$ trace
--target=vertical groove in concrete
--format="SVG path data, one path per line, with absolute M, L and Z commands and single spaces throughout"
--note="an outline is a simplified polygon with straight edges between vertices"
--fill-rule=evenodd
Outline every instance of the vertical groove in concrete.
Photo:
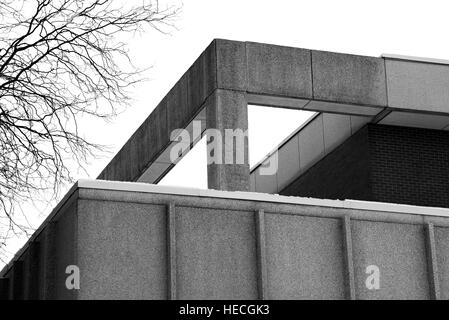
M 426 246 L 428 267 L 428 272 L 430 292 L 430 296 L 432 300 L 440 300 L 440 287 L 438 271 L 438 266 L 434 232 L 434 227 L 433 223 L 425 223 L 426 242 Z
M 344 216 L 343 221 L 343 239 L 345 266 L 345 274 L 346 284 L 345 284 L 347 292 L 347 298 L 351 300 L 356 300 L 355 283 L 354 269 L 353 258 L 352 238 L 351 225 L 351 221 L 349 216 Z
M 266 248 L 265 233 L 265 215 L 263 210 L 258 210 L 255 215 L 256 229 L 256 238 L 257 258 L 258 280 L 258 287 L 259 297 L 262 301 L 268 299 L 267 276 Z
M 39 297 L 39 289 L 40 283 L 39 279 L 40 271 L 40 243 L 35 241 L 30 244 L 29 250 L 28 255 L 29 253 L 28 264 L 28 270 L 26 270 L 27 276 L 28 277 L 27 286 L 26 290 L 27 294 L 25 298 L 29 300 L 37 300 Z
M 12 268 L 10 272 L 12 272 L 12 282 L 10 285 L 10 289 L 9 296 L 10 300 L 23 300 L 24 296 L 23 297 L 24 290 L 23 286 L 24 274 L 23 265 L 23 261 L 17 260 L 18 261 L 14 261 Z
M 167 256 L 168 272 L 167 276 L 168 282 L 168 300 L 177 300 L 177 274 L 176 251 L 176 225 L 175 204 L 171 203 L 167 205 Z
M 7 278 L 0 278 L 0 300 L 8 300 L 9 290 L 9 279 Z
M 56 250 L 57 222 L 50 222 L 45 229 L 45 242 L 43 254 L 44 254 L 43 263 L 44 261 L 43 270 L 43 274 L 42 281 L 40 286 L 43 292 L 41 294 L 41 298 L 45 300 L 51 300 L 56 298 Z

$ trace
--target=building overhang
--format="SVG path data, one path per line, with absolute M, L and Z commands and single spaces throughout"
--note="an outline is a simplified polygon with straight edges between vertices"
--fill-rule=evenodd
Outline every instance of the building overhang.
M 370 57 L 297 48 L 250 42 L 244 42 L 216 39 L 206 49 L 175 85 L 101 173 L 98 179 L 157 183 L 176 163 L 166 161 L 171 147 L 170 136 L 174 129 L 191 127 L 194 120 L 201 120 L 204 132 L 207 127 L 205 109 L 216 101 L 215 93 L 221 91 L 241 92 L 249 104 L 304 110 L 364 117 L 368 122 L 445 130 L 449 129 L 449 65 L 447 61 L 384 54 L 380 57 Z

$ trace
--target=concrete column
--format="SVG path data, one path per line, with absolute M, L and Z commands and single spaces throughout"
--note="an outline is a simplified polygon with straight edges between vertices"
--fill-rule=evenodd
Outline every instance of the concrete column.
M 248 139 L 247 135 L 248 123 L 247 104 L 245 93 L 237 91 L 225 90 L 216 90 L 208 99 L 206 103 L 206 124 L 207 128 L 206 133 L 208 145 L 208 163 L 207 167 L 208 173 L 208 188 L 212 189 L 232 191 L 250 191 L 250 176 L 248 150 Z

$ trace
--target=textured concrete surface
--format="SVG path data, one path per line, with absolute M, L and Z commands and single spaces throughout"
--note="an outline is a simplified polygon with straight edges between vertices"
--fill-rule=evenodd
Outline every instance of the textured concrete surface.
M 268 273 L 268 298 L 273 299 L 344 299 L 342 237 L 340 221 L 336 219 L 325 219 L 275 214 L 265 214 L 266 226 L 267 265 Z
M 243 132 L 247 131 L 248 127 L 248 115 L 246 99 L 244 94 L 236 91 L 222 90 L 217 90 L 208 100 L 206 104 L 206 125 L 208 129 L 218 130 L 222 136 L 221 147 L 222 156 L 220 157 L 221 163 L 212 163 L 207 165 L 208 175 L 208 188 L 213 189 L 235 191 L 249 191 L 250 186 L 248 148 L 248 140 L 246 136 L 242 150 L 238 150 L 243 154 L 244 160 L 244 164 L 238 164 L 237 161 L 236 139 L 234 139 L 232 151 L 234 164 L 226 164 L 225 150 L 232 150 L 226 144 L 225 133 L 225 129 L 239 129 Z M 212 145 L 217 143 L 212 141 Z M 216 149 L 214 152 L 220 151 Z
M 255 235 L 254 215 L 250 212 L 226 211 L 203 208 L 177 207 L 176 230 L 177 235 L 178 293 L 178 299 L 257 299 L 258 295 L 256 273 L 257 275 L 256 260 Z
M 216 75 L 217 65 L 216 41 L 213 41 L 186 72 L 188 80 L 188 100 L 184 102 L 189 104 L 189 109 L 193 113 L 200 108 L 208 96 L 216 89 L 217 79 L 217 73 Z M 189 118 L 189 115 L 185 115 L 186 118 Z
M 359 221 L 353 221 L 352 226 L 355 274 L 357 299 L 429 299 L 429 292 L 425 244 L 423 226 L 401 224 Z M 371 265 L 376 265 L 380 270 L 380 288 L 376 290 L 368 290 L 365 284 L 367 277 L 366 268 Z
M 448 113 L 449 97 L 449 65 L 432 64 L 419 62 L 403 61 L 392 59 L 385 59 L 388 90 L 388 99 L 390 107 L 417 110 L 423 110 Z
M 56 254 L 57 234 L 57 222 L 53 220 L 48 223 L 45 227 L 39 238 L 43 243 L 43 250 L 40 261 L 41 270 L 40 275 L 41 282 L 40 289 L 40 299 L 54 299 L 57 297 L 56 286 L 56 272 L 57 258 Z
M 138 169 L 140 173 L 145 167 L 163 147 L 169 143 L 169 130 L 167 120 L 167 102 L 165 98 L 139 128 L 136 133 L 135 146 L 136 147 L 139 160 L 137 161 L 139 164 Z
M 246 91 L 247 85 L 247 63 L 246 46 L 244 42 L 233 41 L 217 39 L 215 40 L 217 65 L 217 88 L 231 90 Z
M 377 58 L 327 52 L 319 51 L 312 51 L 313 87 L 313 95 L 314 99 L 338 102 L 382 106 L 387 106 L 384 62 L 382 58 Z
M 55 280 L 55 288 L 56 292 L 55 295 L 57 299 L 66 300 L 76 299 L 78 294 L 77 290 L 67 290 L 65 283 L 67 277 L 66 270 L 67 266 L 72 265 L 78 265 L 78 254 L 79 252 L 77 247 L 78 241 L 77 233 L 78 227 L 78 213 L 77 202 L 73 202 L 69 207 L 65 208 L 64 213 L 58 217 L 57 221 L 55 251 L 55 271 L 56 275 Z
M 181 128 L 185 128 L 193 115 L 189 101 L 189 97 L 192 93 L 188 89 L 188 79 L 186 74 L 181 77 L 175 85 L 170 91 L 167 95 L 166 99 L 167 105 L 167 119 L 168 135 L 176 129 Z
M 424 122 L 430 128 L 439 128 L 441 123 L 447 121 L 441 117 L 448 113 L 447 106 L 449 102 L 449 66 L 440 62 L 431 62 L 420 59 L 413 61 L 390 57 L 378 58 L 295 48 L 267 44 L 215 39 L 204 51 L 173 87 L 149 117 L 100 174 L 99 179 L 126 181 L 138 181 L 144 173 L 156 182 L 166 172 L 155 170 L 151 176 L 145 171 L 155 162 L 155 157 L 169 150 L 168 136 L 174 128 L 185 128 L 205 105 L 206 100 L 211 100 L 221 90 L 227 90 L 248 98 L 247 102 L 270 106 L 312 110 L 356 116 L 363 115 L 376 118 L 386 107 L 404 109 L 417 113 L 407 116 L 402 115 L 392 120 L 399 125 L 420 125 Z M 240 186 L 247 184 L 246 168 L 226 169 L 230 176 L 219 175 L 210 166 L 212 181 L 228 181 L 211 186 L 225 190 L 249 190 Z M 314 143 L 317 138 L 313 134 L 311 138 L 312 145 L 304 148 L 303 164 L 307 167 L 313 163 L 307 162 L 316 158 L 315 153 L 321 154 L 321 147 Z M 438 114 L 424 115 L 429 112 L 439 112 Z M 238 176 L 236 172 L 243 174 L 243 180 Z M 393 113 L 385 121 L 397 115 Z M 356 124 L 360 128 L 364 120 Z
M 441 284 L 442 297 L 447 297 L 447 241 L 449 222 L 448 209 L 439 209 L 364 202 L 349 202 L 294 198 L 252 193 L 187 190 L 183 192 L 175 188 L 161 187 L 133 183 L 93 182 L 92 187 L 87 184 L 76 191 L 80 198 L 74 198 L 70 205 L 63 206 L 52 216 L 36 239 L 41 240 L 50 222 L 56 227 L 55 260 L 47 259 L 56 269 L 56 292 L 54 298 L 84 299 L 89 298 L 145 298 L 166 299 L 168 281 L 167 258 L 167 204 L 172 203 L 175 207 L 175 247 L 174 254 L 176 282 L 175 290 L 179 298 L 201 299 L 218 298 L 250 299 L 257 298 L 259 273 L 256 245 L 255 212 L 265 210 L 264 229 L 265 238 L 267 276 L 263 280 L 269 298 L 290 298 L 345 299 L 347 267 L 343 250 L 343 216 L 351 217 L 352 241 L 356 290 L 356 299 L 396 298 L 429 298 L 429 274 L 426 261 L 426 240 L 423 224 L 432 221 L 435 225 L 437 271 Z M 17 277 L 15 297 L 20 298 L 25 291 L 21 282 L 29 243 L 10 265 L 0 273 L 0 279 Z M 79 264 L 81 273 L 81 289 L 77 294 L 61 291 L 67 275 L 60 268 L 68 264 Z M 365 285 L 367 265 L 380 266 L 380 290 L 368 290 Z
M 435 238 L 437 253 L 437 263 L 440 289 L 441 295 L 441 299 L 449 300 L 449 228 L 438 227 L 440 228 L 435 228 Z
M 166 257 L 165 212 L 165 206 L 146 205 L 129 203 L 95 201 L 80 201 L 79 206 L 78 250 L 79 254 L 78 264 L 80 268 L 82 289 L 79 294 L 79 299 L 166 299 L 167 295 L 166 277 L 167 263 Z
M 247 91 L 251 93 L 272 94 L 302 98 L 312 98 L 312 92 L 311 69 L 310 50 L 248 42 L 247 44 L 248 68 L 248 86 Z

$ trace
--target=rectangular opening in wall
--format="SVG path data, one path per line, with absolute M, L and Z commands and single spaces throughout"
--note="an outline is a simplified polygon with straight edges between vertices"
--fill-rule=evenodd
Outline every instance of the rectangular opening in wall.
M 248 124 L 249 158 L 251 173 L 251 190 L 254 191 L 268 193 L 278 193 L 278 175 L 283 174 L 286 169 L 288 170 L 287 174 L 293 175 L 299 173 L 299 156 L 298 143 L 293 143 L 292 148 L 288 147 L 288 159 L 282 159 L 276 158 L 279 154 L 275 151 L 285 144 L 291 144 L 289 142 L 296 132 L 313 119 L 317 114 L 317 112 L 294 109 L 249 105 L 248 108 Z M 279 168 L 280 159 L 283 165 Z M 282 173 L 277 172 L 280 168 Z M 262 168 L 268 168 L 268 171 Z

